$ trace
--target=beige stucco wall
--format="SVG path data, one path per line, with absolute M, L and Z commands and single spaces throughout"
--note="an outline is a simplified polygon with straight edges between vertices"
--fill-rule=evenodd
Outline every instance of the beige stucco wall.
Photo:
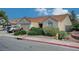
M 62 20 L 62 23 L 60 20 L 58 23 L 58 27 L 60 31 L 65 31 L 65 26 Z
M 59 28 L 58 27 L 58 22 L 55 21 L 50 18 L 49 19 L 43 22 L 43 27 L 49 27 L 51 26 L 47 23 L 50 21 L 53 23 L 51 27 Z
M 72 23 L 68 15 L 64 20 L 63 23 L 64 21 L 65 25 L 72 25 Z
M 34 27 L 38 28 L 39 26 L 40 25 L 36 22 L 31 22 L 30 26 L 31 27 L 29 28 Z
M 70 20 L 69 16 L 68 16 L 62 21 L 58 22 L 58 26 L 60 31 L 66 31 L 66 28 L 64 27 L 72 25 L 71 21 Z
M 54 24 L 51 26 L 52 27 L 58 28 L 58 22 L 55 21 L 50 18 L 49 19 L 41 23 L 43 23 L 43 28 L 46 27 L 50 27 L 50 26 L 48 23 L 48 21 L 50 21 Z M 28 28 L 37 27 L 38 28 L 39 27 L 39 23 L 35 22 L 31 22 L 30 27 Z

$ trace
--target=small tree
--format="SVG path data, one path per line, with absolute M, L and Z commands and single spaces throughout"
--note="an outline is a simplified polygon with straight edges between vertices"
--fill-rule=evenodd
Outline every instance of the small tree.
M 75 20 L 76 16 L 74 11 L 71 11 L 72 19 L 73 20 Z
M 73 24 L 77 23 L 76 16 L 75 12 L 73 11 L 71 11 L 71 17 L 70 15 L 72 23 Z
M 8 16 L 7 16 L 5 11 L 1 10 L 0 11 L 0 17 L 2 17 L 3 18 L 5 22 L 2 24 L 3 26 L 8 24 Z
M 72 25 L 72 30 L 74 30 L 79 31 L 79 23 L 76 23 Z

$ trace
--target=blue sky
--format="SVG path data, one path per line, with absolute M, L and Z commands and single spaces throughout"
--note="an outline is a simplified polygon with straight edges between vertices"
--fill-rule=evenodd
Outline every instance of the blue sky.
M 54 10 L 56 14 L 57 13 L 59 12 L 59 14 L 60 12 L 61 11 L 62 13 L 61 9 L 60 11 L 59 10 L 59 8 L 56 12 L 53 8 L 44 9 L 46 8 L 42 9 L 37 8 L 39 9 L 35 8 L 0 8 L 0 10 L 2 10 L 6 11 L 6 15 L 7 14 L 9 19 L 19 18 L 24 17 L 37 17 L 42 16 L 53 15 Z M 74 10 L 76 14 L 79 14 L 79 8 L 66 8 L 62 9 L 64 10 L 63 13 L 64 13 L 65 10 L 66 12 L 70 12 L 70 11 Z

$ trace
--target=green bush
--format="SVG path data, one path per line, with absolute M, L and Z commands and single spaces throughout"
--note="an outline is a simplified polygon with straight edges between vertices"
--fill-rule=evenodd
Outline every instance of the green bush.
M 74 30 L 79 31 L 79 23 L 74 24 L 72 26 L 72 30 Z
M 39 33 L 34 31 L 30 31 L 29 30 L 28 35 L 42 35 Z
M 21 31 L 14 32 L 14 35 L 23 35 L 27 33 L 25 30 L 21 30 Z
M 61 31 L 57 34 L 59 35 L 58 38 L 60 40 L 61 40 L 68 36 L 68 33 L 63 31 Z
M 55 36 L 59 31 L 59 29 L 57 28 L 52 27 L 50 28 L 51 27 L 47 27 L 43 29 L 44 31 L 44 35 L 49 36 Z
M 42 28 L 38 28 L 32 27 L 30 31 L 29 30 L 28 35 L 43 35 L 43 29 Z
M 59 32 L 58 28 L 48 28 L 50 27 L 45 28 L 41 29 L 43 28 L 38 28 L 32 27 L 30 31 L 29 30 L 28 35 L 41 35 L 50 36 L 54 36 Z

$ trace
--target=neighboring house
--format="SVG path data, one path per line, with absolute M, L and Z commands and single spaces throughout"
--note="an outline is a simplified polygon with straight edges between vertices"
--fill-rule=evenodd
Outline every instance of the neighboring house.
M 52 27 L 57 28 L 61 31 L 68 31 L 70 27 L 72 24 L 68 14 L 63 14 L 65 15 L 57 15 L 44 17 L 34 18 L 28 18 L 28 19 L 31 23 L 31 25 L 29 26 L 34 27 L 42 27 L 40 28 L 48 27 Z
M 30 26 L 31 22 L 26 18 L 21 18 L 17 24 L 21 26 L 24 30 L 28 30 Z
M 17 19 L 11 20 L 9 23 L 13 26 L 21 26 L 24 30 L 29 29 L 30 23 L 29 19 L 28 21 L 27 18 L 19 18 Z

